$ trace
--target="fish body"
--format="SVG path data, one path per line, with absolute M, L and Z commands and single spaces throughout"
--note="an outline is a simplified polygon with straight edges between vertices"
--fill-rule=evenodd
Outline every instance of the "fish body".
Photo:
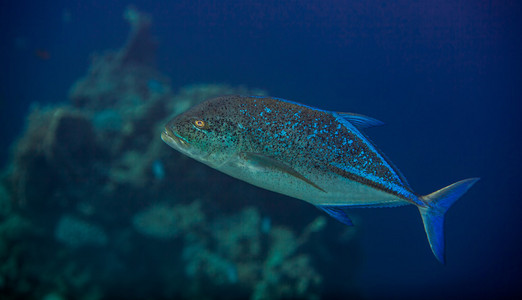
M 225 96 L 206 101 L 169 121 L 160 137 L 171 147 L 195 159 L 231 176 L 263 188 L 309 202 L 345 224 L 353 225 L 345 210 L 352 207 L 391 207 L 412 204 L 419 208 L 433 252 L 440 261 L 444 262 L 443 220 L 445 211 L 479 179 L 475 178 L 464 180 L 426 196 L 420 196 L 414 193 L 400 171 L 373 144 L 361 130 L 367 127 L 382 125 L 380 121 L 357 114 L 326 111 L 279 98 L 252 96 Z

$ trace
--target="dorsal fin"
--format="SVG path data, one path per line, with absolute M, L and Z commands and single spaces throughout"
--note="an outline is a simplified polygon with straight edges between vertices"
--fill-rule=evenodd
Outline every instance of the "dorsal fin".
M 341 112 L 337 112 L 338 115 L 342 118 L 348 121 L 357 128 L 360 129 L 364 129 L 372 127 L 384 125 L 384 123 L 383 122 L 373 118 L 364 115 L 353 113 Z

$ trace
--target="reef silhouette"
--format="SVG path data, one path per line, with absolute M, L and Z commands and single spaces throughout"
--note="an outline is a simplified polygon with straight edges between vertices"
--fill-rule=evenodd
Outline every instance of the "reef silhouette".
M 318 299 L 325 296 L 324 287 L 329 276 L 324 270 L 335 270 L 338 263 L 354 267 L 352 271 L 344 269 L 342 284 L 350 286 L 359 255 L 353 229 L 328 224 L 324 215 L 301 215 L 290 207 L 270 204 L 261 209 L 256 204 L 269 202 L 274 195 L 239 182 L 173 151 L 160 140 L 159 135 L 167 119 L 208 98 L 229 94 L 267 95 L 266 91 L 218 84 L 197 84 L 173 89 L 168 77 L 155 66 L 157 43 L 150 35 L 151 17 L 131 7 L 123 14 L 132 27 L 128 39 L 120 50 L 94 55 L 87 74 L 71 87 L 68 102 L 50 106 L 34 106 L 27 118 L 26 128 L 13 147 L 9 166 L 3 173 L 0 192 L 0 292 L 4 299 L 36 298 L 41 299 L 192 299 L 226 298 L 231 299 Z M 346 231 L 349 238 L 337 240 L 340 230 Z M 275 215 L 286 214 L 291 221 L 282 222 Z

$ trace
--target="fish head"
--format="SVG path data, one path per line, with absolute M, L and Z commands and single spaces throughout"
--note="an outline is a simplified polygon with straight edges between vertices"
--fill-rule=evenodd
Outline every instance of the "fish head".
M 221 97 L 206 101 L 171 119 L 165 126 L 165 128 L 161 135 L 162 140 L 170 146 L 180 152 L 188 156 L 212 167 L 217 168 L 224 164 L 240 151 L 241 138 L 239 133 L 240 127 L 236 121 L 233 113 L 234 109 L 230 104 L 227 97 Z

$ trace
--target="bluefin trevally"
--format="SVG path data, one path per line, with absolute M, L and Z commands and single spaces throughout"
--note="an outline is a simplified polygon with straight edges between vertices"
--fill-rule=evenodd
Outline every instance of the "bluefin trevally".
M 257 186 L 309 202 L 346 225 L 353 225 L 346 212 L 349 207 L 393 207 L 411 204 L 416 206 L 420 212 L 431 249 L 438 260 L 444 264 L 444 216 L 449 207 L 469 189 L 479 178 L 471 178 L 462 180 L 425 196 L 415 194 L 400 171 L 361 131 L 365 128 L 383 124 L 378 120 L 358 114 L 327 111 L 283 99 L 270 97 L 233 95 L 220 97 L 208 100 L 175 117 L 167 123 L 161 137 L 164 142 L 182 153 L 224 173 Z

